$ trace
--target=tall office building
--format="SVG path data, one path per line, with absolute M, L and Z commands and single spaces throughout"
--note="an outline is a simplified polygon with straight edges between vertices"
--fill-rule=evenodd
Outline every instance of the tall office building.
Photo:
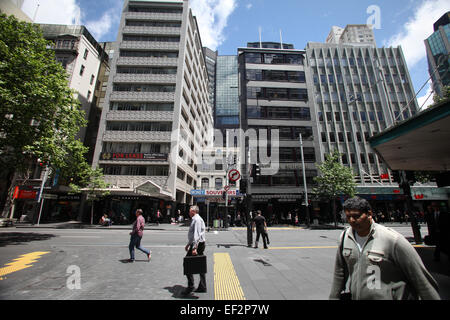
M 317 162 L 324 161 L 325 155 L 337 149 L 342 155 L 342 163 L 352 168 L 356 176 L 358 194 L 372 200 L 402 200 L 397 192 L 398 186 L 392 180 L 392 175 L 388 176 L 389 170 L 370 147 L 368 138 L 388 128 L 396 122 L 413 116 L 417 112 L 418 107 L 413 87 L 401 47 L 395 48 L 375 48 L 370 44 L 340 44 L 308 43 L 306 50 L 310 78 L 307 82 L 311 93 L 311 102 L 318 118 L 317 125 L 320 141 L 320 155 Z
M 434 32 L 430 37 L 425 40 L 425 44 L 427 53 L 429 69 L 429 73 L 432 79 L 433 89 L 440 97 L 443 93 L 442 91 L 444 86 L 450 85 L 450 10 L 434 23 Z
M 25 0 L 4 0 L 0 1 L 0 12 L 5 14 L 8 15 L 13 15 L 18 19 L 22 21 L 29 22 L 33 22 L 31 18 L 23 11 L 21 9 L 23 5 L 24 1 Z
M 241 159 L 246 162 L 247 166 L 257 163 L 261 164 L 261 175 L 255 177 L 251 185 L 252 200 L 254 209 L 261 209 L 265 215 L 271 217 L 273 213 L 279 215 L 299 207 L 299 201 L 304 191 L 299 134 L 302 134 L 304 149 L 304 159 L 307 185 L 312 186 L 314 178 L 317 174 L 315 163 L 320 157 L 317 138 L 316 114 L 306 83 L 307 79 L 306 54 L 304 50 L 295 50 L 291 44 L 285 44 L 265 42 L 249 43 L 247 47 L 238 49 L 240 94 L 240 127 L 249 137 L 246 154 L 241 154 Z M 253 142 L 262 142 L 265 136 L 270 145 L 264 143 L 257 146 Z M 265 163 L 265 157 L 272 157 L 273 161 L 269 164 Z M 258 135 L 253 137 L 252 130 Z M 267 145 L 268 150 L 264 149 Z M 250 153 L 250 162 L 248 157 Z
M 214 109 L 215 99 L 215 90 L 216 68 L 217 58 L 218 52 L 214 51 L 204 46 L 203 50 L 205 58 L 207 71 L 209 80 L 209 102 L 212 109 Z
M 344 28 L 333 26 L 326 40 L 326 43 L 335 44 L 349 44 L 362 43 L 371 44 L 376 47 L 376 44 L 372 26 L 363 24 L 349 24 Z
M 238 58 L 234 54 L 229 56 L 218 56 L 216 65 L 215 94 L 215 103 L 214 108 L 215 120 L 214 125 L 216 129 L 221 129 L 224 133 L 226 129 L 235 129 L 239 128 L 239 98 L 238 75 Z
M 124 5 L 109 78 L 107 91 L 100 124 L 93 165 L 103 168 L 106 181 L 110 184 L 111 195 L 103 204 L 103 208 L 112 210 L 115 215 L 121 212 L 130 217 L 136 207 L 142 207 L 146 216 L 159 210 L 169 215 L 193 202 L 189 191 L 197 186 L 197 169 L 195 153 L 208 145 L 211 135 L 210 130 L 213 124 L 212 112 L 209 103 L 208 76 L 197 22 L 190 9 L 188 1 L 138 1 L 126 0 Z

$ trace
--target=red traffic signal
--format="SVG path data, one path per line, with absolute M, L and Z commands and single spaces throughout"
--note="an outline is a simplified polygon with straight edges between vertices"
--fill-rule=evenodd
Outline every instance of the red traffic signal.
M 382 179 L 389 179 L 389 174 L 381 174 L 380 177 Z

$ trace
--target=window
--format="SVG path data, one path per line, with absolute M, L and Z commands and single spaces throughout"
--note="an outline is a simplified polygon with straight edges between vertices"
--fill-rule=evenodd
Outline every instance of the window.
M 202 178 L 201 183 L 201 188 L 204 189 L 209 189 L 209 179 L 207 178 Z
M 91 96 L 91 91 L 88 91 L 87 98 L 87 100 L 89 100 Z
M 85 49 L 83 58 L 86 60 L 88 55 L 88 51 L 89 53 L 88 49 Z
M 222 178 L 216 178 L 215 181 L 215 189 L 217 190 L 221 190 L 222 188 Z
M 81 77 L 83 75 L 85 68 L 85 67 L 83 64 L 80 69 L 80 73 L 79 73 Z
M 92 85 L 95 79 L 95 77 L 96 76 L 92 75 L 91 74 L 90 85 Z
M 321 135 L 322 142 L 326 142 L 327 140 L 327 136 L 325 132 L 322 132 Z

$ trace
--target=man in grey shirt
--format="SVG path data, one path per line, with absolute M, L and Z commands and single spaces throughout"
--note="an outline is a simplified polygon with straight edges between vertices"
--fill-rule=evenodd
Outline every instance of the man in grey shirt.
M 364 199 L 355 196 L 344 203 L 344 209 L 350 228 L 346 229 L 341 235 L 340 245 L 336 255 L 333 283 L 329 299 L 339 299 L 348 281 L 352 300 L 400 300 L 421 299 L 440 300 L 436 281 L 426 269 L 420 257 L 412 245 L 398 232 L 373 222 L 370 204 Z
M 188 242 L 185 248 L 187 252 L 187 256 L 203 255 L 205 248 L 205 230 L 206 230 L 204 221 L 199 214 L 198 215 L 199 210 L 198 206 L 191 206 L 189 211 L 189 215 L 192 219 L 188 234 Z M 190 294 L 194 289 L 194 278 L 192 274 L 187 274 L 188 286 L 183 292 L 184 296 Z M 198 288 L 194 292 L 207 292 L 206 283 L 206 279 L 205 274 L 200 274 L 200 282 Z

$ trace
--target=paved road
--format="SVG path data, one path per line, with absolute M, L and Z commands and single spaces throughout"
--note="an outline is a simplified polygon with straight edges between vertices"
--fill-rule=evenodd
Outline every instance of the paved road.
M 310 230 L 298 228 L 274 228 L 269 231 L 271 249 L 255 249 L 247 247 L 247 231 L 243 228 L 207 233 L 207 246 L 206 253 L 208 257 L 207 293 L 196 293 L 188 297 L 182 297 L 181 292 L 188 283 L 182 273 L 182 259 L 185 254 L 184 248 L 187 238 L 187 227 L 164 225 L 157 229 L 145 230 L 142 245 L 152 250 L 152 260 L 148 263 L 144 254 L 137 250 L 135 263 L 124 263 L 129 257 L 128 249 L 129 229 L 88 229 L 0 228 L 0 299 L 41 299 L 70 300 L 74 299 L 165 300 L 231 300 L 322 300 L 327 299 L 331 286 L 333 266 L 340 230 Z M 441 285 L 443 299 L 450 299 L 450 271 L 448 258 L 444 255 L 441 263 L 431 261 L 433 248 L 417 248 L 427 266 Z M 412 238 L 412 232 L 409 226 L 394 228 L 407 237 Z M 196 285 L 199 278 L 195 275 Z M 76 277 L 79 271 L 79 282 Z

